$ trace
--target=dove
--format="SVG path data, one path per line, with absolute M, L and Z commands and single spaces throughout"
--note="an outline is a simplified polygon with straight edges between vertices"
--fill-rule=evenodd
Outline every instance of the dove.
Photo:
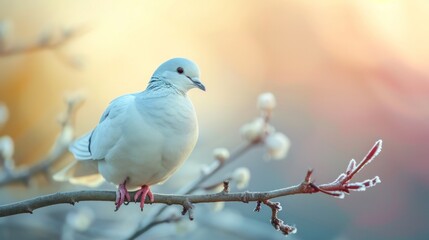
M 142 211 L 147 196 L 152 203 L 154 199 L 150 186 L 164 182 L 180 167 L 189 156 L 194 148 L 198 137 L 198 125 L 195 109 L 187 94 L 190 89 L 197 88 L 205 91 L 205 87 L 200 80 L 200 72 L 198 66 L 193 62 L 184 58 L 173 58 L 160 65 L 153 74 L 146 89 L 142 92 L 120 96 L 112 101 L 102 115 L 98 125 L 91 131 L 76 140 L 69 148 L 76 160 L 55 175 L 54 180 L 68 180 L 73 183 L 83 183 L 89 185 L 96 185 L 103 179 L 118 186 L 116 194 L 116 212 L 125 201 L 130 202 L 129 190 L 138 190 L 134 196 L 135 203 L 140 197 L 140 207 Z

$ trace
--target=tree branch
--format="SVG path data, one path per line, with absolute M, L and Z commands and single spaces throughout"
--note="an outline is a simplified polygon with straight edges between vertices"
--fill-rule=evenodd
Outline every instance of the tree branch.
M 34 165 L 30 167 L 24 167 L 16 170 L 12 169 L 8 169 L 4 171 L 0 176 L 0 187 L 13 183 L 17 182 L 21 182 L 28 186 L 31 177 L 37 174 L 44 174 L 49 175 L 49 170 L 52 165 L 59 160 L 66 154 L 68 150 L 68 146 L 73 139 L 73 131 L 72 122 L 75 111 L 81 103 L 83 99 L 80 97 L 74 97 L 67 100 L 67 110 L 65 115 L 60 123 L 62 127 L 62 129 L 59 135 L 53 145 L 50 152 L 45 157 L 40 160 Z
M 355 174 L 375 158 L 381 150 L 382 141 L 378 140 L 361 162 L 356 167 L 356 162 L 352 159 L 347 167 L 346 172 L 341 174 L 336 180 L 329 184 L 323 184 L 316 187 L 311 178 L 314 170 L 308 170 L 302 182 L 297 185 L 285 188 L 263 192 L 243 192 L 229 193 L 229 181 L 224 181 L 224 189 L 218 193 L 193 195 L 185 194 L 172 195 L 170 194 L 154 194 L 155 201 L 151 202 L 147 198 L 145 202 L 149 204 L 154 203 L 170 205 L 179 205 L 183 206 L 182 216 L 188 213 L 190 221 L 194 219 L 193 212 L 194 207 L 193 204 L 200 203 L 227 202 L 256 202 L 256 206 L 255 211 L 260 212 L 262 203 L 270 208 L 272 212 L 271 223 L 275 229 L 280 231 L 286 235 L 296 233 L 296 228 L 286 224 L 278 217 L 278 213 L 282 210 L 280 203 L 269 201 L 275 198 L 298 194 L 309 194 L 321 192 L 336 197 L 343 198 L 345 193 L 349 194 L 352 191 L 363 191 L 367 188 L 374 186 L 380 182 L 378 177 L 360 182 L 350 183 Z M 73 205 L 78 202 L 83 201 L 116 201 L 116 192 L 112 191 L 77 191 L 75 192 L 56 193 L 50 195 L 42 196 L 19 202 L 0 206 L 0 217 L 14 215 L 24 213 L 32 213 L 36 209 L 58 204 L 68 203 Z M 171 221 L 179 221 L 174 218 L 168 218 L 163 220 L 154 220 L 135 233 L 131 237 L 138 236 L 156 225 Z M 130 196 L 132 200 L 137 192 L 132 192 Z
M 226 202 L 247 202 L 262 201 L 283 196 L 297 194 L 312 193 L 316 190 L 305 190 L 310 188 L 305 188 L 302 184 L 291 187 L 264 192 L 244 192 L 230 193 L 222 192 L 213 194 L 193 195 L 181 195 L 159 194 L 154 194 L 155 200 L 153 203 L 160 203 L 168 205 L 180 205 L 186 207 L 187 203 L 206 203 L 223 201 Z M 85 201 L 115 201 L 116 195 L 116 191 L 105 191 L 88 190 L 84 191 L 79 191 L 58 193 L 42 196 L 19 202 L 0 206 L 0 217 L 2 217 L 25 213 L 33 213 L 34 210 L 52 205 L 68 203 L 73 205 L 78 202 Z M 133 200 L 135 191 L 129 194 Z M 147 205 L 151 203 L 149 200 L 146 200 Z
M 66 44 L 73 39 L 87 32 L 88 28 L 84 28 L 72 28 L 64 30 L 61 33 L 56 39 L 51 32 L 42 33 L 37 41 L 25 45 L 7 46 L 2 46 L 0 43 L 0 57 L 4 57 L 24 53 L 28 53 L 48 49 L 57 49 Z M 0 35 L 0 40 L 5 37 Z

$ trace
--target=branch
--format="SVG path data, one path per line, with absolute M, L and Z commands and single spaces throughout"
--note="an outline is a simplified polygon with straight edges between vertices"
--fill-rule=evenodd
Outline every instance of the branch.
M 79 97 L 75 97 L 67 100 L 67 109 L 66 113 L 64 117 L 60 122 L 62 129 L 59 135 L 53 145 L 50 152 L 45 157 L 41 159 L 34 165 L 30 167 L 24 167 L 13 171 L 13 169 L 6 169 L 0 176 L 0 187 L 13 183 L 18 182 L 25 183 L 23 184 L 28 185 L 31 177 L 37 174 L 44 174 L 50 177 L 49 170 L 52 165 L 59 160 L 66 154 L 68 150 L 68 146 L 73 139 L 73 131 L 72 122 L 75 111 L 78 106 L 79 106 L 83 99 Z
M 310 189 L 300 185 L 295 186 L 271 191 L 263 192 L 244 192 L 230 193 L 222 192 L 214 194 L 188 195 L 154 194 L 155 200 L 153 203 L 146 199 L 146 204 L 155 203 L 160 203 L 168 205 L 181 205 L 187 209 L 189 204 L 218 202 L 222 201 L 227 202 L 247 202 L 262 201 L 283 196 L 296 194 L 311 193 L 315 191 L 307 191 L 304 189 Z M 87 190 L 85 191 L 79 191 L 58 193 L 42 196 L 19 202 L 0 206 L 0 217 L 26 213 L 33 213 L 34 210 L 52 205 L 68 203 L 73 205 L 78 202 L 85 201 L 115 201 L 116 195 L 116 191 L 107 191 Z M 133 199 L 136 192 L 132 192 L 129 196 Z
M 80 27 L 82 28 L 73 28 L 62 31 L 60 36 L 54 39 L 54 35 L 50 32 L 41 34 L 38 40 L 33 43 L 30 43 L 26 45 L 18 46 L 20 45 L 8 47 L 1 44 L 0 47 L 0 57 L 4 57 L 24 53 L 28 53 L 48 49 L 57 49 L 63 46 L 73 39 L 86 33 L 88 29 Z M 3 40 L 4 36 L 0 35 L 0 40 Z
M 320 192 L 324 193 L 339 192 L 345 192 L 356 189 L 349 187 L 351 178 L 344 178 L 347 180 L 336 181 L 330 184 L 325 184 L 317 186 L 311 181 L 312 170 L 309 170 L 301 184 L 285 188 L 263 192 L 245 192 L 229 193 L 229 186 L 228 181 L 224 182 L 224 188 L 221 192 L 213 194 L 193 195 L 154 194 L 155 201 L 151 203 L 160 203 L 168 205 L 180 205 L 184 207 L 184 213 L 188 212 L 192 208 L 192 204 L 201 203 L 224 202 L 258 202 L 256 210 L 259 211 L 261 202 L 272 208 L 274 203 L 267 202 L 271 199 L 290 195 L 301 194 L 310 194 Z M 76 191 L 74 192 L 57 193 L 49 195 L 37 197 L 32 199 L 6 205 L 0 206 L 0 217 L 24 213 L 31 213 L 36 209 L 53 205 L 67 203 L 74 205 L 76 203 L 82 201 L 110 201 L 114 202 L 116 199 L 116 192 L 112 191 Z M 361 167 L 357 167 L 348 175 L 354 176 L 358 171 L 378 154 L 381 148 L 381 140 L 379 140 L 360 164 Z M 129 196 L 133 199 L 136 192 L 132 192 Z M 151 204 L 150 200 L 146 199 L 146 203 Z M 279 211 L 279 204 L 275 208 Z
M 227 202 L 256 202 L 256 206 L 255 211 L 260 212 L 262 203 L 271 209 L 271 223 L 276 230 L 280 231 L 285 235 L 296 233 L 296 228 L 286 224 L 277 216 L 282 208 L 279 202 L 271 202 L 270 200 L 275 198 L 298 194 L 309 194 L 321 192 L 336 197 L 343 198 L 345 193 L 350 193 L 350 191 L 362 191 L 379 183 L 380 181 L 378 177 L 373 178 L 360 183 L 351 183 L 352 178 L 379 154 L 381 150 L 382 141 L 378 140 L 362 161 L 356 167 L 356 162 L 352 159 L 347 167 L 346 172 L 341 174 L 336 180 L 329 184 L 315 185 L 311 178 L 313 173 L 313 170 L 308 170 L 302 182 L 298 185 L 270 191 L 262 192 L 245 192 L 229 193 L 229 181 L 222 182 L 224 187 L 221 192 L 213 194 L 192 195 L 186 194 L 182 195 L 158 194 L 154 194 L 155 201 L 151 202 L 147 199 L 145 202 L 149 204 L 158 203 L 169 205 L 181 205 L 183 208 L 182 215 L 188 214 L 190 220 L 194 220 L 193 211 L 194 207 L 193 204 L 200 203 Z M 116 192 L 112 191 L 77 191 L 73 192 L 57 193 L 19 202 L 0 206 L 0 217 L 2 217 L 24 213 L 32 213 L 36 209 L 58 204 L 68 203 L 73 205 L 78 202 L 83 201 L 116 201 Z M 169 222 L 180 221 L 177 217 L 173 216 L 162 220 L 154 220 L 133 234 L 130 238 L 134 238 L 145 232 L 156 225 Z M 137 192 L 132 192 L 130 196 L 132 200 Z
M 368 188 L 372 187 L 381 182 L 379 177 L 377 176 L 371 179 L 368 179 L 362 182 L 357 182 L 351 183 L 352 178 L 359 172 L 377 156 L 381 152 L 382 146 L 382 140 L 378 140 L 361 162 L 357 166 L 355 160 L 353 159 L 349 162 L 348 166 L 345 172 L 339 175 L 336 180 L 328 184 L 323 184 L 317 187 L 313 184 L 310 184 L 317 190 L 329 195 L 340 198 L 344 198 L 344 195 L 350 193 L 350 191 L 364 191 Z M 310 179 L 311 175 L 307 178 Z
M 272 202 L 268 200 L 263 201 L 263 203 L 271 209 L 272 213 L 271 219 L 271 223 L 273 226 L 277 231 L 281 231 L 284 235 L 287 235 L 296 233 L 297 229 L 284 223 L 279 217 L 278 219 L 278 214 L 282 209 L 281 204 L 278 202 Z M 254 211 L 259 212 L 261 208 L 261 201 L 258 201 L 256 207 Z

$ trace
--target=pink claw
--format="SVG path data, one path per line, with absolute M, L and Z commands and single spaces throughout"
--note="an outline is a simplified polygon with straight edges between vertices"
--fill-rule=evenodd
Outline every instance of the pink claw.
M 125 199 L 128 203 L 130 200 L 130 194 L 129 194 L 127 189 L 126 188 L 126 180 L 121 184 L 119 184 L 118 189 L 116 193 L 116 199 L 115 203 L 116 207 L 115 211 L 117 211 L 120 207 L 121 205 L 125 203 Z
M 140 190 L 137 191 L 134 196 L 134 200 L 136 203 L 141 195 L 140 202 L 140 207 L 142 211 L 143 211 L 145 199 L 146 199 L 146 196 L 149 196 L 150 202 L 154 202 L 154 198 L 153 194 L 150 189 L 149 186 L 145 185 L 143 185 Z

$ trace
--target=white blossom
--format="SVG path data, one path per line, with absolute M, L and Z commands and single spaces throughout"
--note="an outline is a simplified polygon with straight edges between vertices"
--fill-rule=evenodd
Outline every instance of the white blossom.
M 241 168 L 237 168 L 232 174 L 232 180 L 236 182 L 236 185 L 237 189 L 243 189 L 247 187 L 249 183 L 250 179 L 250 171 L 248 168 L 244 167 L 239 167 Z
M 260 118 L 258 118 L 254 120 L 253 121 L 242 126 L 240 130 L 241 136 L 246 140 L 252 142 L 250 141 L 254 141 L 262 137 L 264 133 L 265 123 L 264 119 Z
M 282 133 L 278 132 L 275 133 L 271 134 L 270 134 L 265 141 L 265 144 L 267 148 L 267 154 L 270 159 L 280 160 L 281 159 L 285 157 L 290 147 L 290 141 L 288 137 Z
M 223 162 L 230 158 L 230 151 L 229 153 L 228 149 L 224 148 L 216 148 L 215 150 L 214 148 L 213 154 L 214 158 L 220 161 L 221 162 Z
M 270 112 L 271 111 L 275 108 L 276 104 L 276 102 L 275 98 L 273 94 L 269 92 L 267 92 L 259 95 L 258 99 L 257 104 L 259 110 L 264 111 Z

